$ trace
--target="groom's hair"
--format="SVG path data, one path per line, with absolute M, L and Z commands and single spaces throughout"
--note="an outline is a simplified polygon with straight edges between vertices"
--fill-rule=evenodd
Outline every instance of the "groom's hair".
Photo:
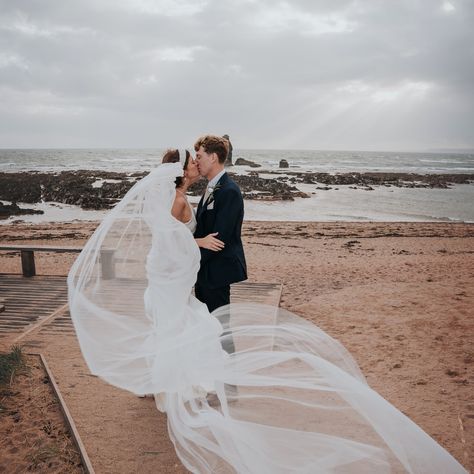
M 225 163 L 229 151 L 228 144 L 227 140 L 221 137 L 212 135 L 206 135 L 201 137 L 195 142 L 194 147 L 195 151 L 198 151 L 201 145 L 206 153 L 217 153 L 219 163 Z

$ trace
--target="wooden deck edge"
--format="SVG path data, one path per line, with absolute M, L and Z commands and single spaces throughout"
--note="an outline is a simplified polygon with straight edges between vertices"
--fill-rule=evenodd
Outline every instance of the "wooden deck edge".
M 244 280 L 246 281 L 236 283 L 231 285 L 231 304 L 232 302 L 232 294 L 233 286 L 238 292 L 237 288 L 240 286 L 244 287 L 245 286 L 250 286 L 254 285 L 258 287 L 258 285 L 266 285 L 270 286 L 271 285 L 276 287 L 276 290 L 275 290 L 277 298 L 276 299 L 275 304 L 270 304 L 280 308 L 281 299 L 283 291 L 283 283 L 279 282 L 259 282 Z
M 278 284 L 281 286 L 279 286 L 278 295 L 278 302 L 277 306 L 280 307 L 282 294 L 283 292 L 283 285 L 282 283 Z
M 57 309 L 52 313 L 36 322 L 31 326 L 26 328 L 26 330 L 16 337 L 12 342 L 12 344 L 16 344 L 20 341 L 25 337 L 37 329 L 58 316 L 59 315 L 64 313 L 69 307 L 69 303 L 67 303 Z
M 79 452 L 82 463 L 86 474 L 95 474 L 95 472 L 84 445 L 79 434 L 72 416 L 68 408 L 52 373 L 43 354 L 39 353 L 28 353 L 28 355 L 37 356 L 39 357 L 44 368 L 51 382 L 51 385 L 56 396 L 59 402 L 61 411 L 65 419 L 75 444 Z
M 67 278 L 68 276 L 68 274 L 38 274 L 34 276 L 37 277 L 44 277 L 48 278 L 49 277 L 53 278 L 56 277 Z M 21 273 L 17 271 L 15 272 L 0 272 L 0 277 L 3 276 L 21 276 Z

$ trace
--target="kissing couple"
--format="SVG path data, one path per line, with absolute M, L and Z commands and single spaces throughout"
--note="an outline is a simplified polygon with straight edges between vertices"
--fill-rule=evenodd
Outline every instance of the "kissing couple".
M 176 195 L 171 211 L 172 215 L 186 226 L 194 236 L 201 253 L 200 268 L 195 286 L 195 296 L 208 307 L 209 312 L 230 303 L 230 285 L 247 279 L 246 262 L 241 237 L 241 231 L 244 214 L 244 205 L 242 195 L 238 186 L 225 171 L 225 164 L 229 151 L 229 142 L 224 138 L 212 135 L 206 135 L 199 138 L 194 144 L 195 160 L 187 150 L 167 150 L 161 163 L 170 163 L 181 162 L 183 166 L 183 177 L 176 177 Z M 201 198 L 196 213 L 187 198 L 186 191 L 203 176 L 208 180 L 206 190 Z M 233 343 L 230 339 L 230 347 L 228 352 L 233 352 Z
M 316 473 L 467 473 L 462 465 L 412 421 L 371 388 L 351 354 L 337 341 L 314 324 L 282 308 L 248 302 L 229 304 L 230 284 L 246 279 L 246 268 L 241 239 L 243 204 L 240 190 L 224 171 L 228 147 L 223 138 L 207 135 L 195 143 L 196 160 L 186 151 L 171 150 L 165 154 L 164 161 L 130 189 L 124 198 L 106 215 L 71 268 L 68 278 L 70 312 L 82 352 L 91 372 L 111 384 L 136 395 L 153 394 L 158 409 L 166 412 L 168 432 L 178 456 L 185 468 L 194 473 L 251 473 L 259 474 Z M 208 186 L 195 215 L 186 197 L 186 191 L 201 175 L 209 179 Z M 115 264 L 114 275 L 103 271 L 112 254 Z M 216 394 L 217 404 L 209 399 L 208 393 Z

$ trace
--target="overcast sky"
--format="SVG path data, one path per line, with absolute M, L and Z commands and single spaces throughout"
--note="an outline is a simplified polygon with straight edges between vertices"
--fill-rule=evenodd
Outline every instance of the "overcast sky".
M 190 145 L 201 133 L 229 134 L 236 148 L 411 150 L 447 148 L 474 148 L 474 0 L 293 0 L 289 1 L 265 0 L 0 0 L 0 147 L 160 147 Z

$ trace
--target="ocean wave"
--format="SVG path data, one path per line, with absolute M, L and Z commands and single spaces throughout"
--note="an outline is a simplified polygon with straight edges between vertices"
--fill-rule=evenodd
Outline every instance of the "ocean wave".
M 424 163 L 449 164 L 466 164 L 466 161 L 469 163 L 472 163 L 474 167 L 474 159 L 470 160 L 456 161 L 448 160 L 436 160 L 422 159 L 417 160 Z
M 474 172 L 474 160 L 472 155 L 454 156 L 450 153 L 440 154 L 420 153 L 341 151 L 279 150 L 256 150 L 234 149 L 234 160 L 241 157 L 261 164 L 263 168 L 273 170 L 278 169 L 280 160 L 285 158 L 291 167 L 298 167 L 302 171 L 317 171 L 333 173 L 344 172 L 413 172 L 422 174 L 435 173 L 457 173 Z M 56 171 L 86 169 L 113 171 L 142 171 L 152 169 L 159 162 L 164 149 L 92 149 L 74 150 L 70 149 L 40 150 L 10 150 L 2 149 L 0 153 L 0 171 Z

